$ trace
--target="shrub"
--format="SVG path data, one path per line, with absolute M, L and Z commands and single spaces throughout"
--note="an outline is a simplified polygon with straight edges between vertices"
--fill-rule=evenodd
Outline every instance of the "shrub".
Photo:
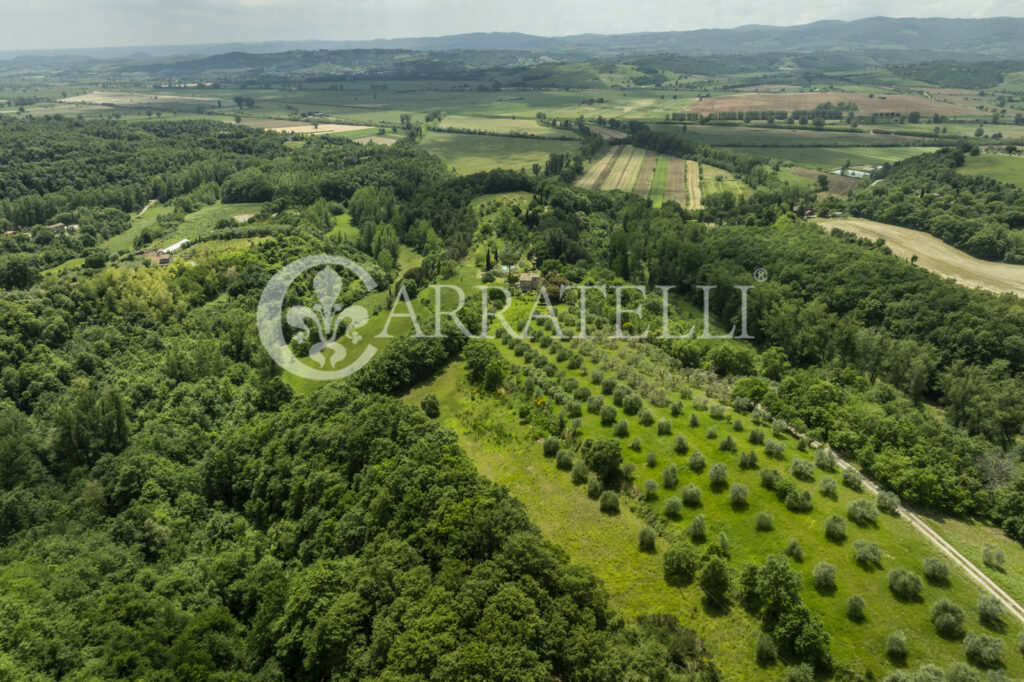
M 861 491 L 862 487 L 862 478 L 859 472 L 851 468 L 843 469 L 842 478 L 843 485 L 852 490 L 857 491 Z
M 718 403 L 709 405 L 709 415 L 714 419 L 719 420 L 725 417 L 725 407 Z
M 824 471 L 832 472 L 836 465 L 836 459 L 831 450 L 826 447 L 819 447 L 816 452 L 815 457 L 815 465 L 820 469 Z
M 825 534 L 828 539 L 834 542 L 841 542 L 845 540 L 846 536 L 846 525 L 844 519 L 836 515 L 832 515 L 826 522 L 825 527 Z
M 599 479 L 596 475 L 592 474 L 588 477 L 587 486 L 587 493 L 589 498 L 594 499 L 598 499 L 602 492 L 602 487 Z
M 627 419 L 623 418 L 616 422 L 613 428 L 613 435 L 620 438 L 628 437 L 629 433 L 629 424 Z
M 881 552 L 877 543 L 868 541 L 863 539 L 858 539 L 853 544 L 855 561 L 863 565 L 881 565 Z
M 629 394 L 629 390 L 624 384 L 618 384 L 613 391 L 613 404 L 618 407 L 623 407 L 623 404 L 626 398 Z
M 640 451 L 642 448 L 642 442 L 638 435 L 631 440 L 629 448 L 635 451 Z
M 799 457 L 794 457 L 790 466 L 790 471 L 795 478 L 806 481 L 814 481 L 814 468 L 811 463 Z
M 695 577 L 700 565 L 699 557 L 692 547 L 684 543 L 676 542 L 666 549 L 663 558 L 663 569 L 666 582 L 671 585 L 677 586 L 691 583 Z
M 810 512 L 813 508 L 813 504 L 810 492 L 806 491 L 799 491 L 793 490 L 786 495 L 784 503 L 787 509 L 795 513 L 805 513 Z
M 675 437 L 674 444 L 673 448 L 675 453 L 682 455 L 687 453 L 689 448 L 688 442 L 685 436 L 680 434 Z
M 626 397 L 623 402 L 623 411 L 628 415 L 637 415 L 642 407 L 642 399 L 634 393 Z
M 583 408 L 582 403 L 572 401 L 567 404 L 566 409 L 566 416 L 570 418 L 577 418 L 582 416 Z
M 744 431 L 743 421 L 738 418 L 733 421 L 733 430 L 738 433 Z
M 785 448 L 784 444 L 778 441 L 769 439 L 764 443 L 765 454 L 770 457 L 777 459 L 781 459 Z
M 777 651 L 773 640 L 766 633 L 762 632 L 759 636 L 756 648 L 756 660 L 759 665 L 765 666 L 774 664 L 777 658 Z
M 643 408 L 639 414 L 639 420 L 642 426 L 649 426 L 654 423 L 654 416 L 649 408 Z
M 593 396 L 587 399 L 587 411 L 591 414 L 599 414 L 604 406 L 604 402 L 601 396 Z
M 649 451 L 646 455 L 645 460 L 646 466 L 650 468 L 654 468 L 657 464 L 657 456 L 655 452 Z
M 699 585 L 707 598 L 717 603 L 724 601 L 727 597 L 730 586 L 730 579 L 728 567 L 724 559 L 713 555 L 705 564 L 699 575 Z
M 865 600 L 859 595 L 854 595 L 848 599 L 847 603 L 846 616 L 852 621 L 858 623 L 864 621 Z
M 830 477 L 823 477 L 819 484 L 819 493 L 825 497 L 835 499 L 837 496 L 837 485 L 834 479 Z
M 812 665 L 805 663 L 800 664 L 791 666 L 786 669 L 786 673 L 784 678 L 785 682 L 814 682 L 814 671 Z
M 689 419 L 689 426 L 692 428 L 696 428 L 699 424 L 699 419 L 695 413 L 691 413 Z
M 934 675 L 928 678 L 928 682 L 935 680 L 942 680 L 945 682 L 981 682 L 982 678 L 974 668 L 964 663 L 956 663 L 948 668 L 944 675 L 936 666 L 923 666 L 921 670 L 928 669 L 929 674 Z M 922 679 L 919 669 L 917 678 L 913 682 L 918 682 L 918 679 Z M 940 677 L 933 676 L 938 674 Z
M 435 394 L 429 393 L 423 396 L 420 403 L 421 408 L 427 416 L 432 419 L 437 419 L 440 415 L 440 409 L 439 402 Z
M 780 475 L 778 471 L 774 469 L 766 469 L 760 471 L 760 481 L 763 488 L 774 491 L 780 479 Z
M 658 485 L 656 481 L 648 479 L 644 483 L 645 497 L 649 500 L 656 498 L 656 492 L 658 488 Z
M 687 532 L 693 542 L 703 542 L 706 537 L 706 525 L 703 515 L 697 515 L 691 522 Z
M 797 449 L 802 452 L 806 451 L 810 444 L 809 438 L 805 436 L 801 436 L 798 440 Z
M 666 418 L 663 418 L 657 421 L 657 434 L 660 436 L 667 435 L 671 434 L 672 429 L 670 420 Z
M 907 658 L 907 644 L 905 634 L 901 631 L 894 631 L 887 636 L 886 643 L 886 654 L 889 659 L 897 663 L 901 663 Z
M 560 439 L 556 437 L 547 437 L 543 443 L 543 453 L 545 457 L 551 458 L 556 456 L 562 446 L 562 443 Z
M 964 640 L 965 652 L 968 660 L 978 666 L 984 668 L 996 668 L 1001 666 L 1001 660 L 1004 644 L 1003 639 L 969 632 Z
M 889 572 L 888 577 L 889 588 L 898 599 L 905 601 L 917 600 L 920 596 L 923 586 L 920 577 L 901 568 L 897 568 Z
M 900 503 L 900 499 L 898 495 L 889 491 L 883 491 L 879 493 L 876 504 L 878 509 L 884 513 L 893 515 L 897 513 Z
M 567 472 L 573 468 L 573 455 L 571 451 L 563 448 L 559 450 L 556 459 L 556 467 Z
M 693 408 L 698 411 L 704 411 L 708 409 L 708 402 L 706 397 L 702 396 L 698 396 L 693 399 Z
M 748 503 L 748 487 L 745 485 L 737 483 L 733 483 L 730 488 L 730 503 L 733 508 L 740 509 L 745 508 Z
M 748 441 L 752 444 L 759 445 L 764 443 L 765 438 L 765 434 L 761 429 L 757 428 L 753 428 L 748 434 Z
M 755 529 L 760 532 L 767 532 L 773 530 L 773 518 L 771 514 L 764 512 L 759 512 L 755 518 Z
M 582 366 L 583 360 L 582 356 L 575 354 L 570 357 L 567 365 L 568 369 L 573 370 L 579 369 Z
M 631 480 L 633 477 L 636 468 L 634 462 L 627 462 L 622 465 L 622 472 L 624 477 Z
M 602 379 L 600 383 L 602 395 L 612 395 L 617 387 L 618 383 L 614 377 L 609 376 Z
M 725 486 L 728 481 L 728 471 L 727 467 L 724 463 L 718 462 L 711 467 L 709 474 L 709 478 L 712 488 L 720 488 Z
M 619 501 L 618 496 L 614 491 L 606 490 L 600 494 L 599 503 L 601 512 L 609 514 L 619 514 Z
M 788 426 L 784 420 L 778 419 L 774 419 L 772 423 L 772 430 L 774 435 L 780 435 L 784 434 L 788 432 Z
M 791 539 L 785 550 L 785 554 L 794 560 L 795 562 L 802 563 L 804 559 L 804 555 L 800 543 L 795 539 Z
M 745 470 L 758 469 L 758 461 L 756 453 L 752 451 L 748 451 L 740 453 L 739 458 L 739 468 Z
M 617 417 L 617 411 L 615 407 L 610 405 L 603 405 L 600 409 L 600 415 L 602 426 L 611 426 L 615 421 Z
M 950 568 L 947 562 L 940 558 L 928 557 L 923 560 L 923 572 L 925 577 L 929 582 L 937 584 L 944 584 L 948 581 L 950 574 Z
M 1019 653 L 1024 657 L 1024 631 L 1018 633 L 1017 641 L 1017 645 Z
M 988 627 L 995 629 L 1001 628 L 1003 624 L 1004 608 L 1001 602 L 993 596 L 988 594 L 983 594 L 978 599 L 977 606 L 980 622 Z
M 836 567 L 829 563 L 821 561 L 817 563 L 814 567 L 812 574 L 812 580 L 815 587 L 819 592 L 826 593 L 832 593 L 835 589 L 835 581 Z
M 580 485 L 586 482 L 589 477 L 590 473 L 588 466 L 581 459 L 572 464 L 572 469 L 571 480 L 574 485 Z
M 646 526 L 640 531 L 639 538 L 639 549 L 643 552 L 652 553 L 655 551 L 656 539 L 655 531 L 650 526 Z
M 1003 549 L 987 546 L 983 550 L 983 563 L 987 566 L 1002 571 L 1005 559 Z
M 717 438 L 717 430 L 715 426 L 709 426 L 705 433 L 705 437 L 709 440 L 713 440 Z
M 688 457 L 688 465 L 691 470 L 696 473 L 700 473 L 704 470 L 706 463 L 703 454 L 699 451 L 695 451 Z
M 730 556 L 731 545 L 726 534 L 724 532 L 720 532 L 718 538 L 718 547 L 723 555 L 726 557 Z
M 850 503 L 847 508 L 847 514 L 849 519 L 860 526 L 871 525 L 877 522 L 877 508 L 865 499 L 859 499 Z
M 586 387 L 578 387 L 573 393 L 573 397 L 578 401 L 583 402 L 587 402 L 592 397 L 590 389 Z
M 735 452 L 737 449 L 737 445 L 731 435 L 727 435 L 725 439 L 723 439 L 719 445 L 719 450 L 723 452 Z
M 682 502 L 688 507 L 695 507 L 700 506 L 702 495 L 701 489 L 690 482 L 682 491 Z
M 665 489 L 675 489 L 678 484 L 678 471 L 675 465 L 671 465 L 662 472 L 662 484 Z
M 680 498 L 676 496 L 672 496 L 666 500 L 665 509 L 665 513 L 668 518 L 675 520 L 681 516 L 682 506 L 682 502 Z
M 683 403 L 676 401 L 678 402 L 673 402 L 670 408 L 670 413 L 673 418 L 679 417 L 683 410 Z

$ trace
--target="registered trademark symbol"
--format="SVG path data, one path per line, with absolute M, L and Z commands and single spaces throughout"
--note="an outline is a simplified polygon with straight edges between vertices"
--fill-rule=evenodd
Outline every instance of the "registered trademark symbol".
M 756 281 L 761 282 L 767 281 L 769 276 L 767 270 L 763 268 L 758 268 L 754 271 L 753 275 Z

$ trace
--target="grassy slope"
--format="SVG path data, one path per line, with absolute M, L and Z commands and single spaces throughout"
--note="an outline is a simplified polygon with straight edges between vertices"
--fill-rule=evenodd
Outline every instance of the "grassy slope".
M 728 191 L 741 196 L 745 196 L 753 193 L 753 189 L 745 183 L 726 170 L 702 163 L 702 175 L 700 185 L 702 196 L 706 196 L 717 192 Z
M 759 472 L 738 470 L 735 454 L 717 452 L 716 442 L 730 432 L 734 414 L 716 423 L 707 412 L 697 413 L 701 424 L 693 430 L 686 420 L 693 407 L 688 401 L 682 418 L 672 420 L 674 433 L 681 433 L 713 463 L 721 460 L 729 465 L 730 481 L 748 485 L 751 503 L 745 510 L 732 510 L 726 493 L 712 493 L 707 487 L 707 473 L 693 474 L 685 465 L 686 459 L 671 452 L 673 436 L 657 436 L 654 426 L 641 427 L 635 417 L 630 418 L 630 437 L 640 436 L 643 444 L 639 453 L 624 447 L 624 458 L 637 466 L 637 482 L 649 478 L 660 482 L 662 470 L 672 463 L 679 467 L 680 487 L 692 481 L 704 490 L 702 509 L 685 509 L 682 520 L 672 524 L 682 531 L 698 512 L 706 515 L 709 539 L 724 531 L 732 544 L 734 569 L 743 561 L 782 551 L 792 537 L 801 540 L 806 560 L 795 566 L 804 576 L 803 596 L 809 607 L 823 619 L 838 661 L 849 669 L 881 675 L 892 668 L 883 653 L 885 637 L 896 628 L 908 633 L 911 667 L 930 662 L 945 666 L 964 660 L 962 643 L 943 640 L 934 633 L 928 614 L 932 602 L 944 596 L 961 605 L 967 614 L 966 630 L 986 631 L 978 622 L 974 606 L 980 591 L 959 569 L 948 586 L 926 585 L 922 603 L 898 603 L 886 586 L 887 571 L 899 566 L 920 574 L 921 560 L 938 552 L 905 521 L 883 516 L 876 527 L 860 528 L 848 522 L 848 538 L 842 545 L 829 542 L 823 536 L 824 519 L 833 512 L 844 516 L 847 503 L 861 495 L 841 487 L 836 501 L 818 495 L 816 483 L 798 483 L 799 488 L 813 490 L 815 509 L 809 514 L 792 514 L 771 494 L 759 487 Z M 567 476 L 541 457 L 539 444 L 524 434 L 511 413 L 503 413 L 500 398 L 468 397 L 459 375 L 445 376 L 429 388 L 445 394 L 443 416 L 455 426 L 480 469 L 515 492 L 550 538 L 569 549 L 576 560 L 592 566 L 605 579 L 619 607 L 629 611 L 649 602 L 681 615 L 694 613 L 700 602 L 690 588 L 678 594 L 656 579 L 657 567 L 643 567 L 650 559 L 636 550 L 635 540 L 640 521 L 608 523 L 587 506 L 596 507 L 581 490 L 573 492 Z M 748 679 L 755 672 L 739 672 L 750 656 L 757 630 L 735 631 L 734 617 L 744 617 L 736 607 L 726 616 L 699 619 L 695 624 L 723 665 L 739 666 L 728 679 Z M 879 543 L 884 554 L 882 569 L 863 569 L 852 560 L 852 542 L 860 537 Z M 837 593 L 821 596 L 809 585 L 813 566 L 822 559 L 838 566 Z M 786 471 L 791 457 L 800 456 L 789 438 L 784 461 L 773 461 L 745 441 L 752 422 L 741 414 L 744 432 L 735 436 L 742 449 L 756 449 L 762 466 Z M 1013 678 L 1024 676 L 1024 664 L 1015 649 L 1016 623 L 1008 623 L 1005 672 Z M 856 593 L 867 600 L 867 622 L 856 626 L 844 617 L 845 600 Z M 774 515 L 775 529 L 767 534 L 754 531 L 753 518 L 761 509 Z M 583 416 L 583 435 L 610 436 L 610 429 L 601 426 L 596 415 Z M 658 462 L 652 470 L 645 467 L 645 453 L 655 452 Z M 660 510 L 669 495 L 660 490 L 652 506 Z M 703 431 L 711 424 L 718 426 L 718 438 L 709 440 Z M 623 575 L 650 575 L 648 580 L 626 580 Z M 669 417 L 667 409 L 652 408 L 657 418 Z M 505 347 L 501 348 L 510 361 L 519 362 Z M 614 532 L 628 535 L 624 540 L 609 537 Z M 582 385 L 590 384 L 577 370 Z M 746 643 L 738 647 L 737 636 Z
M 968 156 L 963 167 L 959 168 L 958 172 L 973 176 L 980 175 L 988 176 L 1000 181 L 1010 183 L 1024 187 L 1024 156 L 1012 156 L 1005 154 L 983 154 L 976 156 Z
M 763 148 L 749 147 L 741 147 L 732 149 L 738 153 L 749 154 L 791 162 L 795 165 L 816 169 L 829 170 L 840 168 L 845 161 L 849 160 L 854 168 L 898 161 L 915 155 L 936 151 L 933 147 L 770 147 Z

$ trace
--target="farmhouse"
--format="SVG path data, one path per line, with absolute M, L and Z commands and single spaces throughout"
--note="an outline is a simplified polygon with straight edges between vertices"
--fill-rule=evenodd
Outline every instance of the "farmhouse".
M 542 279 L 539 274 L 531 273 L 522 273 L 516 285 L 516 287 L 522 291 L 533 291 L 540 288 Z

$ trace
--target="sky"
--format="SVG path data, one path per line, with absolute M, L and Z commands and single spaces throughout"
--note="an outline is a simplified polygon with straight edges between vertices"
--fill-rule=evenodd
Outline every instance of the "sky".
M 436 36 L 479 31 L 514 31 L 547 36 L 587 33 L 619 33 L 733 27 L 748 24 L 793 25 L 824 19 L 853 19 L 873 16 L 950 17 L 1024 16 L 1024 0 L 905 0 L 896 6 L 889 0 L 818 0 L 811 2 L 748 0 L 717 0 L 713 2 L 686 0 L 527 0 L 496 2 L 489 0 L 0 0 L 0 51 L 39 49 L 190 44 L 314 39 L 335 40 Z

